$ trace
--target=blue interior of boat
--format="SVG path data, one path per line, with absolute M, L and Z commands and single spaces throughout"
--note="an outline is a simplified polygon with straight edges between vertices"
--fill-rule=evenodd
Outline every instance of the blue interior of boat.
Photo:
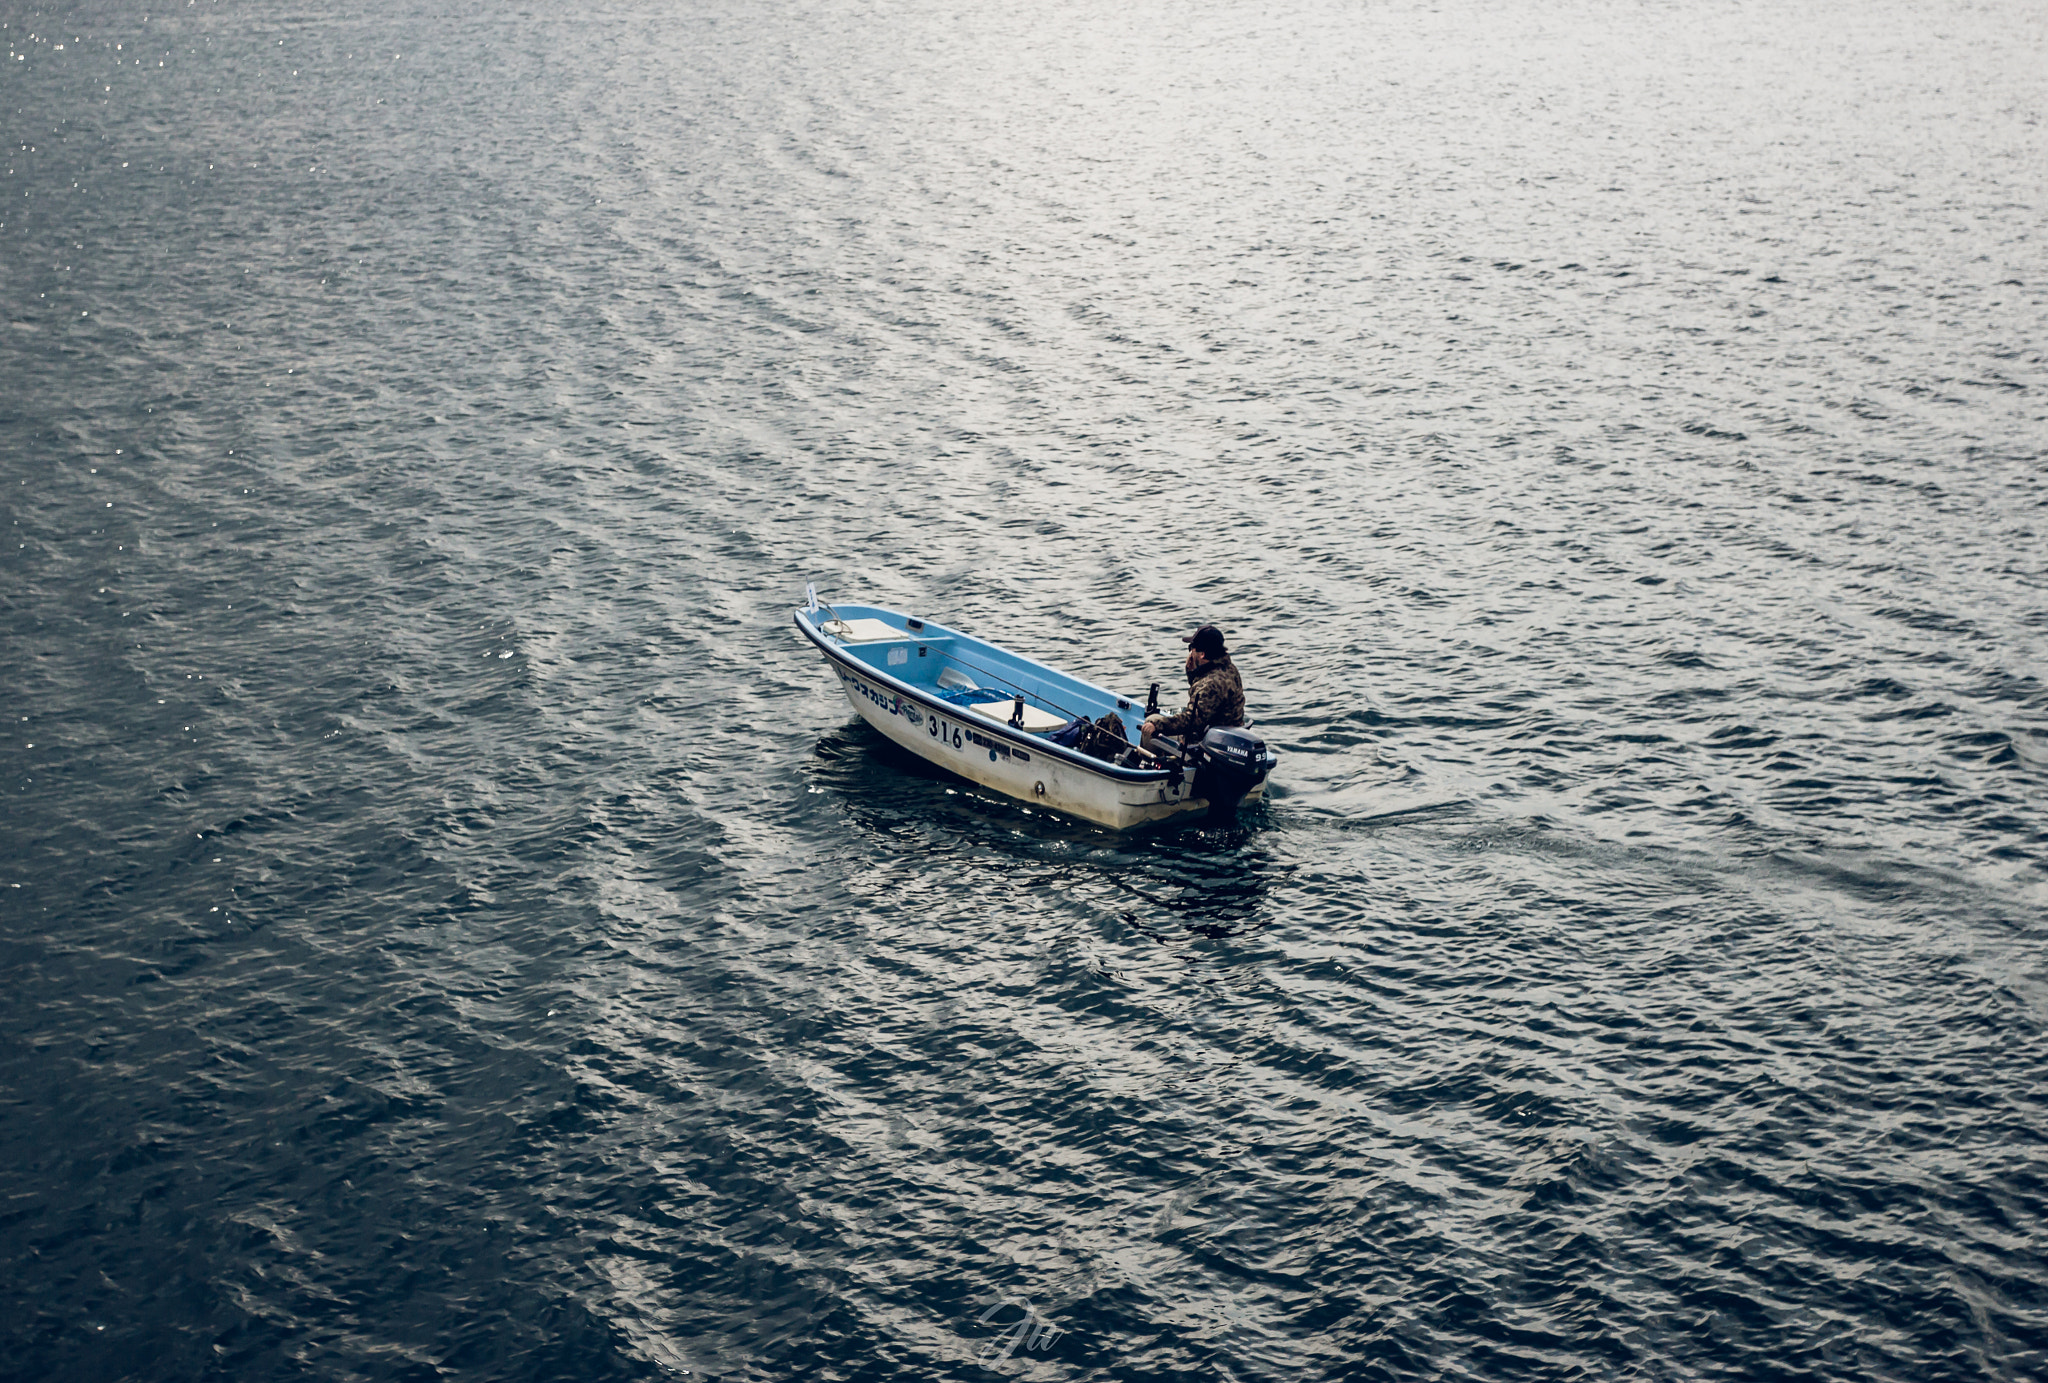
M 1126 738 L 1135 744 L 1143 710 L 1126 698 L 989 643 L 925 621 L 913 630 L 909 617 L 886 608 L 841 604 L 798 612 L 801 619 L 852 660 L 956 704 L 977 704 L 1024 695 L 1027 704 L 1067 721 L 1082 715 L 1092 720 L 1114 709 L 1125 724 Z M 976 690 L 989 693 L 984 697 L 968 695 Z M 851 637 L 833 637 L 835 628 Z

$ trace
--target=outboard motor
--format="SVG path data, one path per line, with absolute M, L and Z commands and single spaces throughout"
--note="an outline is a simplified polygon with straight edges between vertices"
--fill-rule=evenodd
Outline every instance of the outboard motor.
M 1195 753 L 1188 756 L 1198 762 L 1190 795 L 1209 799 L 1209 819 L 1233 818 L 1244 795 L 1264 780 L 1277 763 L 1277 756 L 1268 751 L 1263 741 L 1245 729 L 1218 727 L 1208 730 Z

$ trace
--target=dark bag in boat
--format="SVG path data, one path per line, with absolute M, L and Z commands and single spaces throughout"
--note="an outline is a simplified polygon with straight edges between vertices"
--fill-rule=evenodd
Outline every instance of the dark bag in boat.
M 1113 762 L 1131 749 L 1124 723 L 1114 711 L 1105 714 L 1092 723 L 1082 722 L 1074 747 L 1091 756 Z
M 1092 723 L 1084 717 L 1077 717 L 1045 736 L 1051 741 L 1101 759 L 1114 761 L 1130 749 L 1124 724 L 1116 713 L 1110 711 Z
M 1053 742 L 1068 747 L 1073 747 L 1084 731 L 1090 727 L 1090 723 L 1084 717 L 1076 717 L 1057 729 L 1048 733 L 1046 737 Z

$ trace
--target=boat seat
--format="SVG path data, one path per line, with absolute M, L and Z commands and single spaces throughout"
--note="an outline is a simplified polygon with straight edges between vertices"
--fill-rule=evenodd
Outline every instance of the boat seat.
M 1023 730 L 1039 735 L 1067 724 L 1067 719 L 1027 703 L 1023 710 Z M 1004 699 L 970 704 L 965 708 L 973 713 L 992 722 L 1007 726 L 1014 707 L 1014 697 L 1005 697 Z
M 820 627 L 822 632 L 844 643 L 863 643 L 909 639 L 908 632 L 875 618 L 858 618 L 851 620 L 835 619 L 824 622 Z

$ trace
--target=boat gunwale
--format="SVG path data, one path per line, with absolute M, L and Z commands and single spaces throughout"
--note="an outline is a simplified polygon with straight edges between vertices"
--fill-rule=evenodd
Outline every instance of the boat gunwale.
M 1043 735 L 1026 732 L 980 715 L 974 728 L 983 733 L 992 733 L 1033 754 L 1041 753 L 1119 783 L 1138 785 L 1168 781 L 1172 774 L 1165 768 L 1123 768 L 1051 741 Z M 808 623 L 803 609 L 794 611 L 796 626 L 829 659 L 909 697 L 927 710 L 964 721 L 967 709 L 851 657 Z M 1118 694 L 982 639 L 942 625 L 933 627 L 928 620 L 926 626 L 944 631 L 940 636 L 962 639 L 1044 671 L 1077 682 L 1116 701 L 1128 700 Z M 880 610 L 901 620 L 910 618 L 885 607 L 861 607 Z M 914 643 L 922 631 L 904 631 L 903 639 Z

